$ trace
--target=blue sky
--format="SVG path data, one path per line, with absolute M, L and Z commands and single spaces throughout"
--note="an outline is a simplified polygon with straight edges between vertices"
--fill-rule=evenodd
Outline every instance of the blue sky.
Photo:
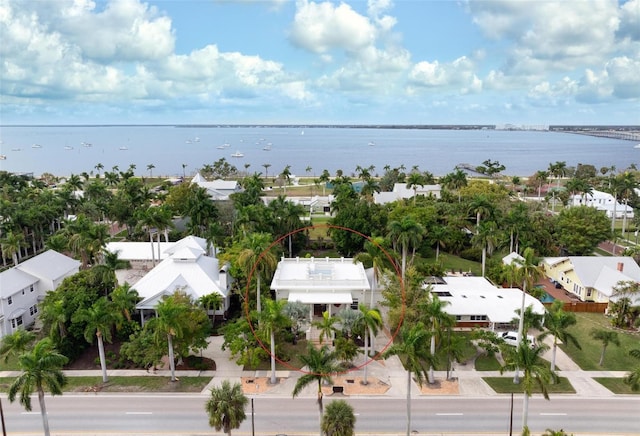
M 501 0 L 374 0 L 344 1 L 278 0 L 184 0 L 162 1 L 115 0 L 107 1 L 73 0 L 36 1 L 24 0 L 0 0 L 0 124 L 272 123 L 277 124 L 503 124 L 538 125 L 561 124 L 640 124 L 640 0 L 547 0 L 543 1 Z

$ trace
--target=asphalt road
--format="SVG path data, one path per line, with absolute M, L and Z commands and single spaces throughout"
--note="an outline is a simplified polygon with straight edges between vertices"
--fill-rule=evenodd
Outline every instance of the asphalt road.
M 46 397 L 52 435 L 192 435 L 217 434 L 208 424 L 208 418 L 204 408 L 206 395 L 116 394 L 82 395 L 67 394 L 56 398 Z M 623 396 L 597 399 L 555 396 L 550 402 L 536 396 L 530 401 L 529 426 L 538 435 L 548 428 L 564 430 L 575 435 L 640 435 L 640 396 Z M 412 399 L 412 429 L 420 435 L 463 435 L 509 435 L 510 395 L 501 395 L 488 398 L 450 397 Z M 315 400 L 308 398 L 260 398 L 254 400 L 255 435 L 285 434 L 293 436 L 318 434 L 318 412 Z M 356 434 L 361 435 L 404 435 L 406 430 L 406 402 L 400 399 L 379 398 L 375 399 L 347 399 L 357 414 Z M 27 412 L 16 402 L 10 405 L 4 396 L 2 401 L 8 435 L 42 435 L 42 424 L 37 399 L 33 401 L 34 411 Z M 517 395 L 514 401 L 513 434 L 520 434 L 522 397 Z M 251 408 L 247 407 L 248 418 L 234 435 L 251 435 Z

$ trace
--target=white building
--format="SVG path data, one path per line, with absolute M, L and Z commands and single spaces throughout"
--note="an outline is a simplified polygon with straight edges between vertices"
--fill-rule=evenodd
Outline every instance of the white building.
M 321 316 L 323 312 L 327 311 L 332 314 L 347 306 L 357 309 L 359 303 L 369 301 L 371 286 L 362 263 L 354 262 L 352 258 L 312 258 L 282 258 L 279 262 L 270 287 L 275 292 L 277 300 L 285 299 L 290 302 L 298 301 L 310 305 L 310 315 L 315 316 Z
M 615 210 L 615 218 L 622 218 L 626 215 L 628 219 L 634 218 L 634 212 L 632 207 L 615 201 L 614 196 L 605 192 L 593 190 L 592 193 L 584 195 L 580 194 L 570 196 L 569 205 L 576 206 L 584 205 L 594 207 L 598 210 L 605 212 L 608 218 L 612 218 L 614 215 L 614 208 Z
M 81 263 L 53 250 L 49 250 L 43 253 L 0 273 L 0 338 L 15 331 L 19 328 L 24 328 L 34 323 L 39 311 L 38 305 L 48 291 L 53 291 L 60 285 L 64 278 L 74 275 L 79 271 Z
M 238 181 L 233 180 L 231 181 L 219 179 L 211 181 L 207 181 L 197 172 L 191 181 L 191 183 L 196 185 L 205 189 L 210 197 L 214 200 L 220 201 L 223 200 L 229 200 L 229 195 L 238 192 L 242 192 L 242 188 Z
M 413 188 L 408 188 L 406 183 L 395 183 L 392 192 L 382 192 L 373 194 L 373 199 L 376 204 L 384 204 L 396 201 L 402 199 L 410 199 L 414 197 L 414 195 L 433 196 L 436 198 L 440 198 L 441 194 L 441 187 L 439 184 L 431 185 L 417 186 L 415 192 Z
M 178 291 L 184 292 L 195 300 L 212 293 L 216 293 L 220 295 L 223 302 L 221 307 L 215 312 L 216 316 L 225 316 L 230 304 L 231 282 L 232 280 L 228 272 L 228 265 L 220 265 L 217 258 L 206 255 L 206 241 L 201 238 L 190 236 L 175 243 L 163 252 L 164 259 L 132 286 L 142 299 L 135 307 L 140 311 L 143 322 L 146 314 L 154 311 L 157 304 L 165 296 L 171 295 Z
M 444 309 L 448 314 L 454 316 L 458 327 L 484 326 L 493 329 L 502 329 L 512 324 L 513 319 L 519 316 L 515 310 L 521 310 L 523 291 L 516 288 L 504 288 L 496 287 L 483 277 L 435 277 L 424 286 L 432 286 L 432 293 L 438 296 L 440 300 L 448 302 Z M 525 308 L 531 306 L 534 313 L 544 315 L 546 310 L 540 301 L 528 294 L 524 294 L 525 300 Z

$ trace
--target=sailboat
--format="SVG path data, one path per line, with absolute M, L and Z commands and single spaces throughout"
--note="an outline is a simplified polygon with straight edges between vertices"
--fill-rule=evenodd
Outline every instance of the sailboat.
M 231 157 L 236 158 L 240 158 L 244 157 L 244 154 L 239 151 L 234 152 L 236 153 L 231 154 Z

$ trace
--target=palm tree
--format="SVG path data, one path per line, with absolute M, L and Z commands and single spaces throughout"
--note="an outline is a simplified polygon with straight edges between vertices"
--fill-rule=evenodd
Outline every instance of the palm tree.
M 383 323 L 382 316 L 379 309 L 375 308 L 369 308 L 366 304 L 360 303 L 358 307 L 361 314 L 356 321 L 356 325 L 360 327 L 364 330 L 364 359 L 365 357 L 364 369 L 363 384 L 368 385 L 367 376 L 367 372 L 368 364 L 367 360 L 369 356 L 369 338 L 371 338 L 371 343 L 375 354 L 374 343 L 374 339 Z
M 328 170 L 324 169 L 322 173 L 319 177 L 318 180 L 322 183 L 323 189 L 323 196 L 327 195 L 326 194 L 326 185 L 329 181 L 331 177 L 331 176 Z
M 393 221 L 388 224 L 389 237 L 394 243 L 394 248 L 399 245 L 401 249 L 402 260 L 401 275 L 403 282 L 405 278 L 408 252 L 410 247 L 416 247 L 422 239 L 424 228 L 409 216 L 404 216 L 401 221 Z
M 68 358 L 57 352 L 49 338 L 45 338 L 37 343 L 32 351 L 22 354 L 18 360 L 21 373 L 13 382 L 9 388 L 8 395 L 9 401 L 13 402 L 18 394 L 20 394 L 20 402 L 27 411 L 31 411 L 31 395 L 36 390 L 40 406 L 45 436 L 50 435 L 45 399 L 45 389 L 50 391 L 51 395 L 61 395 L 67 380 L 61 369 L 68 362 Z
M 290 170 L 291 166 L 290 165 L 286 165 L 282 172 L 280 173 L 280 177 L 283 181 L 284 183 L 283 188 L 284 186 L 284 194 L 286 197 L 286 189 L 287 185 L 289 185 L 291 177 L 291 173 Z
M 497 224 L 493 221 L 484 221 L 477 226 L 476 234 L 472 237 L 471 241 L 474 246 L 481 248 L 482 254 L 482 277 L 485 277 L 486 261 L 487 255 L 491 255 L 493 252 L 497 244 Z
M 451 303 L 439 299 L 434 293 L 428 301 L 420 305 L 419 309 L 423 320 L 430 331 L 430 353 L 434 362 L 436 358 L 436 342 L 442 339 L 443 330 L 450 329 L 455 323 L 455 318 L 445 312 L 444 308 Z M 435 383 L 433 363 L 429 366 L 428 381 L 431 384 Z
M 631 327 L 633 322 L 633 318 L 630 313 L 632 308 L 631 302 L 635 297 L 635 296 L 640 294 L 640 283 L 630 280 L 628 281 L 619 281 L 612 289 L 611 297 L 616 300 L 616 315 L 613 322 L 616 327 Z
M 150 178 L 152 178 L 152 171 L 155 167 L 155 165 L 153 164 L 148 164 L 147 167 L 146 167 L 150 174 Z
M 186 168 L 188 165 L 184 163 L 182 164 L 183 174 L 183 178 L 186 178 Z
M 248 279 L 255 275 L 257 281 L 256 290 L 256 307 L 258 312 L 261 312 L 261 278 L 267 278 L 275 270 L 278 260 L 273 251 L 273 241 L 271 235 L 267 233 L 250 233 L 240 244 L 244 247 L 237 257 L 237 261 L 244 271 Z
M 140 298 L 138 292 L 127 283 L 115 288 L 109 296 L 113 305 L 122 315 L 127 321 L 131 321 L 132 319 L 131 315 L 135 309 L 136 304 L 139 302 Z
M 378 284 L 385 268 L 389 261 L 387 255 L 382 247 L 385 242 L 384 238 L 380 236 L 369 238 L 364 244 L 365 252 L 358 253 L 354 258 L 354 262 L 370 263 L 373 269 L 373 279 L 371 285 L 370 303 L 369 304 L 372 308 L 374 305 L 374 296 L 377 291 Z
M 199 303 L 207 310 L 207 313 L 212 313 L 212 327 L 215 326 L 215 322 L 216 312 L 220 307 L 223 302 L 223 297 L 219 293 L 214 291 L 208 294 L 204 295 L 198 299 Z
M 265 179 L 268 180 L 268 168 L 272 167 L 271 166 L 271 164 L 267 163 L 261 165 L 265 168 Z
M 96 168 L 97 174 L 97 178 L 100 178 L 100 174 L 102 170 L 103 168 L 104 170 L 104 165 L 101 163 L 99 163 L 94 166 L 95 170 Z
M 407 394 L 406 398 L 407 406 L 407 424 L 406 435 L 409 436 L 411 432 L 411 375 L 414 374 L 415 380 L 421 388 L 427 374 L 427 367 L 424 365 L 430 365 L 434 364 L 433 357 L 428 351 L 428 347 L 429 335 L 428 331 L 422 322 L 419 322 L 410 327 L 403 325 L 400 331 L 399 337 L 399 341 L 390 346 L 384 354 L 385 359 L 391 356 L 397 356 L 404 361 L 404 365 L 407 371 Z
M 458 191 L 458 202 L 461 202 L 461 197 L 460 188 L 467 186 L 467 182 L 466 173 L 460 169 L 458 167 L 455 172 L 449 173 L 444 176 L 441 181 L 444 187 L 450 190 Z
M 321 422 L 321 430 L 328 436 L 353 436 L 356 421 L 356 417 L 352 406 L 344 400 L 336 400 L 327 405 L 327 406 Z
M 24 246 L 25 238 L 23 233 L 15 233 L 11 231 L 6 234 L 6 236 L 0 240 L 0 248 L 4 254 L 11 256 L 13 261 L 14 266 L 18 265 L 19 259 L 21 256 L 21 248 Z
M 108 381 L 104 348 L 103 339 L 110 343 L 112 339 L 112 328 L 117 322 L 120 313 L 115 311 L 110 302 L 104 296 L 95 302 L 92 306 L 76 313 L 72 321 L 85 323 L 84 336 L 88 343 L 92 343 L 94 334 L 97 338 L 100 362 L 102 372 L 103 384 Z
M 634 392 L 640 390 L 640 365 L 625 375 L 624 382 L 629 385 Z M 640 348 L 629 350 L 629 354 L 633 357 L 640 359 Z
M 323 311 L 321 320 L 312 322 L 312 325 L 320 330 L 319 339 L 321 344 L 323 343 L 325 338 L 329 338 L 331 342 L 337 329 L 335 325 L 340 322 L 340 318 L 330 316 L 329 311 Z
M 174 298 L 169 297 L 162 300 L 156 307 L 157 318 L 155 318 L 157 324 L 155 332 L 156 336 L 156 342 L 160 342 L 162 335 L 166 338 L 168 346 L 169 362 L 171 373 L 171 382 L 177 381 L 175 374 L 175 360 L 173 342 L 173 338 L 180 338 L 183 333 L 183 327 L 182 323 L 186 314 L 186 311 L 184 306 L 175 302 Z
M 231 436 L 231 430 L 239 428 L 242 423 L 246 418 L 245 408 L 249 401 L 242 391 L 242 385 L 238 383 L 231 384 L 228 380 L 223 380 L 220 387 L 215 387 L 211 389 L 211 395 L 205 405 L 205 409 L 209 416 L 209 425 L 217 431 L 223 430 L 227 435 Z
M 471 212 L 475 213 L 476 217 L 476 226 L 479 227 L 482 217 L 489 217 L 493 214 L 494 206 L 486 195 L 480 194 L 474 197 L 469 206 Z
M 532 346 L 525 340 L 521 340 L 516 348 L 512 347 L 504 354 L 505 364 L 501 367 L 500 372 L 511 371 L 523 371 L 522 382 L 522 386 L 524 393 L 522 420 L 522 426 L 523 432 L 527 429 L 528 407 L 529 400 L 535 388 L 538 387 L 546 400 L 549 400 L 548 391 L 548 384 L 557 377 L 555 373 L 550 370 L 544 362 L 541 355 L 549 348 L 543 344 Z
M 579 350 L 581 347 L 575 336 L 569 332 L 569 328 L 577 323 L 575 313 L 563 311 L 563 302 L 559 300 L 555 300 L 551 307 L 548 309 L 544 319 L 544 326 L 547 330 L 538 337 L 541 339 L 548 335 L 553 335 L 553 341 L 551 367 L 551 371 L 555 371 L 556 355 L 558 340 L 565 344 L 573 343 Z
M 12 333 L 3 337 L 0 346 L 0 357 L 4 356 L 4 362 L 7 363 L 10 356 L 18 356 L 26 351 L 31 343 L 35 340 L 36 336 L 34 332 L 19 328 Z
M 611 330 L 599 329 L 595 328 L 591 330 L 590 335 L 595 339 L 601 342 L 603 346 L 599 362 L 599 366 L 603 366 L 604 362 L 605 352 L 610 343 L 620 347 L 620 341 L 617 332 Z
M 522 284 L 522 295 L 518 333 L 518 341 L 522 340 L 524 332 L 525 297 L 528 288 L 532 288 L 534 284 L 544 273 L 542 268 L 535 257 L 535 251 L 530 246 L 523 251 L 522 258 L 518 258 L 513 261 L 517 264 L 518 268 L 516 275 L 518 282 Z M 514 378 L 514 383 L 519 383 L 519 371 L 516 371 Z
M 331 375 L 340 371 L 335 352 L 330 351 L 328 346 L 324 345 L 319 349 L 308 343 L 307 353 L 303 355 L 299 356 L 302 363 L 307 369 L 307 372 L 298 379 L 294 387 L 292 394 L 294 398 L 298 396 L 305 387 L 313 383 L 317 383 L 317 400 L 320 424 L 322 422 L 323 412 L 323 403 L 322 382 L 332 384 L 333 382 Z M 322 430 L 320 430 L 320 436 L 322 436 Z
M 285 299 L 279 300 L 267 299 L 265 310 L 260 314 L 261 328 L 269 334 L 270 340 L 271 375 L 270 384 L 276 384 L 276 362 L 275 339 L 275 332 L 286 325 L 289 320 L 287 316 L 284 313 L 284 308 L 287 303 Z
M 408 176 L 406 186 L 409 189 L 413 189 L 414 193 L 413 198 L 413 204 L 415 207 L 417 196 L 417 192 L 418 186 L 424 187 L 425 183 L 425 178 L 421 173 L 417 172 L 411 172 Z

